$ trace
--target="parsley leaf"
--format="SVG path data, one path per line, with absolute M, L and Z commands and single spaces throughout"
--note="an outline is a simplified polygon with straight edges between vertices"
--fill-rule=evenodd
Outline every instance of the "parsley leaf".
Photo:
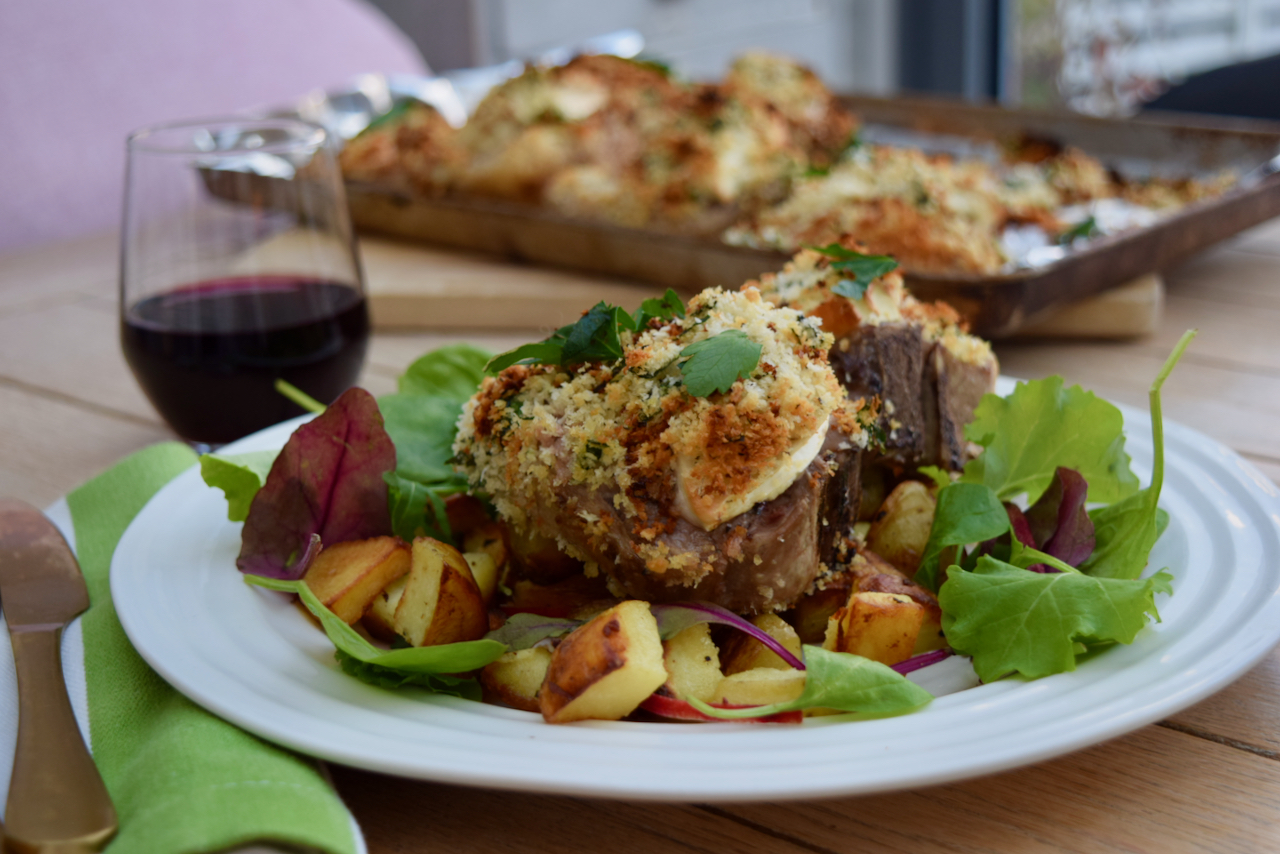
M 899 267 L 898 263 L 893 257 L 882 255 L 869 255 L 850 250 L 836 243 L 821 247 L 810 247 L 833 260 L 830 265 L 832 269 L 852 274 L 852 278 L 841 279 L 832 289 L 833 293 L 853 299 L 859 299 L 863 297 L 869 285 L 874 281 Z
M 1060 245 L 1070 245 L 1077 239 L 1088 239 L 1100 233 L 1095 217 L 1091 215 L 1084 220 L 1070 227 L 1059 234 L 1056 241 Z
M 762 352 L 762 345 L 752 341 L 742 330 L 730 329 L 689 345 L 681 351 L 679 368 L 683 376 L 686 389 L 695 397 L 706 397 L 716 391 L 727 393 L 736 381 L 748 377 L 757 366 Z
M 1099 579 L 1078 573 L 1035 573 L 984 555 L 971 573 L 953 565 L 939 594 L 943 631 L 955 652 L 971 656 L 978 675 L 985 683 L 1015 673 L 1034 678 L 1075 669 L 1079 644 L 1106 642 L 1131 643 L 1150 615 L 1158 619 L 1154 594 L 1170 592 L 1170 576 L 1164 571 L 1147 580 Z
M 685 318 L 685 307 L 683 302 L 675 291 L 669 288 L 661 298 L 652 298 L 644 300 L 636 311 L 633 320 L 635 330 L 642 330 L 647 326 L 650 319 L 656 318 L 664 320 L 670 320 L 676 317 Z
M 510 365 L 539 363 L 570 366 L 593 361 L 611 361 L 623 358 L 619 329 L 635 330 L 637 326 L 633 318 L 620 308 L 601 301 L 574 323 L 560 328 L 542 342 L 526 344 L 491 359 L 485 367 L 486 374 L 495 375 Z
M 1025 493 L 1029 502 L 1034 503 L 1049 485 L 1058 466 L 1074 469 L 1088 482 L 1088 501 L 1111 503 L 1136 492 L 1140 483 L 1129 467 L 1129 457 L 1124 451 L 1123 416 L 1114 405 L 1077 386 L 1064 388 L 1061 376 L 1019 384 L 1009 397 L 985 396 L 975 411 L 973 420 L 965 429 L 966 438 L 984 447 L 984 451 L 966 465 L 960 482 L 985 484 L 1003 501 Z

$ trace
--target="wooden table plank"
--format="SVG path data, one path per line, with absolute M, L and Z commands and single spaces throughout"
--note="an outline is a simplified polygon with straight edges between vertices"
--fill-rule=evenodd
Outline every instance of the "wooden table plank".
M 1129 736 L 1023 770 L 940 787 L 862 798 L 788 804 L 755 804 L 715 809 L 755 826 L 782 827 L 812 851 L 869 854 L 910 851 L 914 854 L 989 852 L 1151 852 L 1202 852 L 1250 854 L 1280 849 L 1280 763 L 1160 727 L 1149 727 Z
M 883 852 L 1082 852 L 1257 852 L 1275 850 L 1280 840 L 1280 765 L 1271 760 L 1163 727 L 1150 728 L 1038 766 L 949 785 L 868 797 L 738 805 L 693 806 L 618 802 L 602 803 L 562 797 L 463 789 L 387 778 L 348 769 L 335 769 L 336 779 L 358 815 L 367 811 L 402 818 L 367 828 L 371 851 L 447 850 L 459 854 L 502 851 L 576 852 L 662 850 L 738 851 Z
M 13 387 L 0 380 L 0 413 L 4 413 L 3 439 L 0 443 L 0 496 L 20 498 L 41 507 L 46 506 L 96 474 L 108 468 L 133 451 L 174 437 L 164 426 L 104 414 L 88 409 L 74 401 Z

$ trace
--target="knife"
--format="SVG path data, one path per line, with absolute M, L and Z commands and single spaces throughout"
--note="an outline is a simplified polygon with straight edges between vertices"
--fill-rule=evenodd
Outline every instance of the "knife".
M 9 629 L 18 681 L 19 713 L 17 744 L 5 815 L 4 850 L 8 854 L 70 854 L 100 850 L 118 828 L 116 814 L 104 784 L 82 738 L 70 704 L 62 672 L 59 641 L 62 629 L 89 606 L 88 590 L 75 557 L 55 526 L 36 508 L 18 500 L 0 499 L 0 605 Z

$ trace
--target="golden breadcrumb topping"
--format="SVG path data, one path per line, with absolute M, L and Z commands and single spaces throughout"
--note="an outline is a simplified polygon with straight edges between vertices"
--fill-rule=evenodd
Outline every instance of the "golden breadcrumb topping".
M 920 324 L 925 340 L 941 342 L 955 357 L 969 364 L 987 364 L 994 358 L 989 343 L 968 333 L 955 309 L 943 302 L 926 303 L 916 299 L 905 288 L 901 273 L 896 270 L 874 280 L 867 285 L 862 297 L 854 299 L 832 291 L 848 274 L 831 267 L 832 259 L 819 251 L 807 249 L 797 254 L 780 272 L 764 274 L 759 281 L 748 282 L 743 288 L 758 289 L 763 298 L 777 305 L 797 309 L 822 321 L 823 328 L 839 339 L 861 326 L 906 321 Z M 867 247 L 846 240 L 845 247 L 865 253 Z
M 865 448 L 875 413 L 859 401 L 850 403 L 826 360 L 833 338 L 821 330 L 818 322 L 798 311 L 769 304 L 753 287 L 735 293 L 711 288 L 691 300 L 685 319 L 655 320 L 638 334 L 622 331 L 623 359 L 610 363 L 592 363 L 569 368 L 551 365 L 516 365 L 487 380 L 464 408 L 454 449 L 474 488 L 491 496 L 500 513 L 520 527 L 546 490 L 577 486 L 615 492 L 614 508 L 629 518 L 643 513 L 646 501 L 670 507 L 708 530 L 785 490 L 816 456 L 833 415 L 852 443 Z M 763 348 L 756 368 L 726 393 L 694 398 L 685 387 L 678 365 L 683 348 L 729 330 L 738 330 Z

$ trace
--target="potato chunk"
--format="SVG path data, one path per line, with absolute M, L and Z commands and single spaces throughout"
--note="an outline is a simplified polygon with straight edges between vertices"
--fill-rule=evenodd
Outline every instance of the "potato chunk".
M 562 723 L 586 719 L 617 720 L 628 714 L 666 681 L 667 673 L 663 664 L 663 650 L 656 622 L 646 601 L 628 600 L 608 609 L 564 638 L 556 649 L 539 693 L 539 708 L 547 722 Z
M 410 570 L 410 551 L 404 542 L 394 537 L 384 536 L 325 546 L 312 562 L 304 577 L 305 583 L 326 606 L 349 625 L 357 622 L 382 590 Z
M 912 655 L 926 614 L 925 608 L 905 594 L 877 592 L 856 592 L 851 597 L 846 607 L 835 613 L 829 622 L 824 647 L 831 650 L 855 654 L 888 665 L 899 663 Z
M 508 652 L 484 667 L 479 677 L 487 701 L 497 701 L 522 711 L 539 712 L 538 694 L 553 656 L 551 650 L 541 646 Z
M 927 544 L 937 501 L 927 486 L 916 481 L 904 481 L 897 486 L 885 500 L 870 527 L 866 540 L 868 548 L 909 576 L 913 576 L 918 568 Z
M 805 687 L 805 672 L 793 669 L 781 670 L 769 667 L 763 667 L 744 671 L 725 677 L 716 690 L 713 702 L 720 705 L 752 706 L 788 702 L 799 697 Z
M 499 570 L 490 553 L 483 551 L 467 551 L 463 555 L 486 605 L 490 603 L 497 590 L 499 578 Z
M 675 696 L 682 699 L 694 698 L 704 701 L 710 701 L 723 677 L 720 667 L 719 652 L 710 636 L 708 624 L 692 625 L 664 643 L 664 665 L 669 675 L 664 685 Z
M 769 668 L 790 671 L 791 666 L 758 640 L 744 633 L 735 633 L 726 644 L 722 658 L 723 670 L 726 676 L 758 668 Z M 799 659 L 802 654 L 800 637 L 791 625 L 775 614 L 770 613 L 753 617 L 753 623 L 768 634 Z
M 372 637 L 390 644 L 398 635 L 394 626 L 394 615 L 409 577 L 405 575 L 388 585 L 376 596 L 364 615 L 361 624 Z
M 478 639 L 488 631 L 487 611 L 479 589 L 463 556 L 454 548 L 431 538 L 420 537 L 413 540 L 412 560 L 406 584 L 395 609 L 392 624 L 397 633 L 413 646 L 429 646 Z

